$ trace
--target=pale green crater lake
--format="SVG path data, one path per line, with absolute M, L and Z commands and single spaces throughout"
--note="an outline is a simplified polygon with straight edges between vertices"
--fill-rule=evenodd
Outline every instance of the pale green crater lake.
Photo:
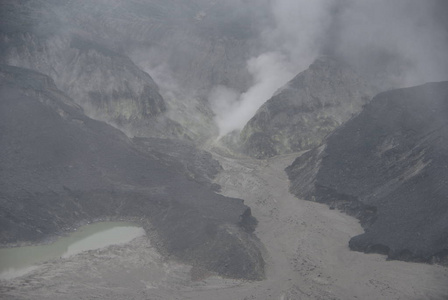
M 72 233 L 65 237 L 61 237 L 53 243 L 44 245 L 4 248 L 0 249 L 0 279 L 11 279 L 25 274 L 35 269 L 37 264 L 50 260 L 60 258 L 65 258 L 89 250 L 100 249 L 112 245 L 128 243 L 135 238 L 146 234 L 143 228 L 139 227 L 134 224 L 125 222 L 100 222 L 82 226 Z

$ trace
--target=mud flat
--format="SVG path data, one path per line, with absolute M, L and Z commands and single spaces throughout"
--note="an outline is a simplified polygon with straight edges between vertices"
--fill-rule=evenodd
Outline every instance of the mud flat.
M 55 260 L 42 265 L 28 275 L 8 281 L 2 281 L 0 293 L 3 299 L 78 299 L 82 298 L 135 299 L 350 299 L 448 299 L 448 269 L 437 265 L 419 264 L 396 261 L 387 261 L 384 256 L 350 251 L 347 243 L 352 236 L 362 233 L 362 229 L 357 220 L 321 204 L 299 200 L 288 192 L 289 182 L 284 170 L 298 154 L 264 160 L 254 160 L 246 158 L 230 158 L 216 155 L 225 170 L 215 180 L 222 186 L 222 193 L 227 196 L 243 198 L 259 222 L 256 233 L 265 246 L 266 279 L 261 281 L 241 281 L 223 278 L 209 274 L 197 274 L 187 266 L 160 255 L 145 237 L 139 237 L 128 244 L 111 246 L 105 249 L 90 251 L 64 259 Z

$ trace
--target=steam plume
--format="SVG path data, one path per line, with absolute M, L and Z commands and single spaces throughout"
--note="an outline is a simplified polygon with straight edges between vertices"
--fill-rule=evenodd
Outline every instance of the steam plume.
M 234 130 L 241 129 L 267 99 L 293 76 L 307 68 L 318 55 L 325 54 L 334 56 L 349 63 L 361 74 L 383 89 L 415 85 L 430 81 L 448 80 L 448 17 L 448 6 L 444 0 L 398 0 L 394 1 L 382 0 L 369 1 L 349 0 L 332 1 L 328 0 L 272 0 L 268 8 L 274 21 L 272 25 L 262 30 L 261 38 L 266 52 L 249 60 L 247 66 L 254 79 L 254 85 L 242 94 L 222 86 L 213 89 L 209 97 L 222 136 Z M 445 14 L 439 11 L 445 10 Z

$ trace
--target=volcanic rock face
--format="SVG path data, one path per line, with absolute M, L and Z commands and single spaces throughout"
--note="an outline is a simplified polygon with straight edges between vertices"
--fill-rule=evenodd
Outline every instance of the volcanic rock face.
M 209 88 L 217 84 L 223 84 L 241 91 L 246 90 L 252 78 L 246 69 L 246 61 L 250 56 L 260 29 L 259 10 L 252 7 L 266 0 L 238 1 L 238 10 L 234 10 L 234 5 L 222 1 L 202 0 L 183 1 L 179 0 L 168 1 L 162 0 L 151 0 L 115 1 L 113 6 L 106 0 L 98 1 L 72 1 L 56 6 L 55 11 L 63 13 L 69 10 L 70 14 L 64 16 L 71 25 L 90 37 L 113 49 L 141 62 L 156 66 L 158 61 L 167 62 L 167 67 L 175 77 L 179 84 L 197 89 Z
M 66 2 L 52 3 L 48 1 L 24 2 L 5 1 L 1 4 L 2 22 L 0 30 L 0 38 L 2 45 L 0 49 L 0 63 L 35 70 L 53 78 L 57 87 L 81 105 L 88 116 L 108 123 L 123 130 L 131 135 L 146 136 L 195 138 L 194 132 L 190 131 L 166 116 L 167 105 L 159 92 L 159 88 L 150 75 L 138 68 L 124 52 L 133 52 L 132 42 L 126 43 L 130 35 L 119 34 L 114 38 L 106 39 L 107 31 L 103 31 L 100 20 L 91 16 L 92 13 L 109 6 L 109 3 L 75 2 Z M 83 14 L 89 12 L 84 18 L 77 17 L 77 13 Z M 193 111 L 199 115 L 207 109 Z M 151 41 L 150 33 L 146 38 Z M 122 47 L 115 46 L 118 42 Z
M 77 36 L 69 35 L 60 35 L 43 38 L 32 34 L 21 33 L 11 36 L 3 36 L 6 51 L 2 62 L 10 65 L 32 69 L 48 75 L 55 79 L 56 85 L 81 105 L 89 116 L 107 121 L 124 127 L 132 125 L 137 126 L 154 117 L 158 116 L 166 110 L 164 101 L 158 92 L 158 87 L 149 75 L 136 67 L 130 59 L 92 42 Z
M 0 66 L 0 206 L 0 240 L 1 244 L 28 242 L 38 242 L 72 228 L 80 223 L 106 219 L 125 219 L 137 221 L 150 233 L 155 232 L 157 236 L 157 247 L 164 253 L 201 269 L 236 278 L 259 279 L 264 276 L 264 265 L 256 238 L 252 234 L 256 221 L 241 199 L 226 198 L 211 191 L 209 181 L 219 170 L 219 166 L 207 155 L 195 152 L 193 147 L 181 150 L 176 154 L 176 143 L 170 143 L 170 153 L 162 154 L 154 150 L 168 147 L 157 139 L 146 140 L 150 147 L 135 146 L 123 133 L 104 123 L 86 117 L 79 106 L 57 89 L 49 77 L 32 71 L 8 66 Z M 195 181 L 185 175 L 190 165 L 185 161 L 195 161 L 188 156 L 200 158 L 204 165 L 196 164 L 191 173 L 209 174 Z
M 180 137 L 203 142 L 219 131 L 213 120 L 213 113 L 206 99 L 210 88 L 218 83 L 243 92 L 252 84 L 251 77 L 246 67 L 246 61 L 256 53 L 256 42 L 261 27 L 259 21 L 268 19 L 262 10 L 252 10 L 253 6 L 261 3 L 253 0 L 240 2 L 236 11 L 233 4 L 205 0 L 181 1 L 147 0 L 115 1 L 113 5 L 109 1 L 47 1 L 1 1 L 0 8 L 1 23 L 0 30 L 0 63 L 31 69 L 45 74 L 53 78 L 58 88 L 71 97 L 84 108 L 87 115 L 95 119 L 103 120 L 133 136 L 158 137 Z M 154 72 L 161 89 L 157 86 L 149 75 Z
M 426 84 L 421 86 L 390 91 L 377 95 L 356 118 L 352 119 L 328 137 L 324 146 L 312 150 L 297 159 L 286 171 L 292 181 L 291 192 L 301 198 L 326 203 L 358 217 L 365 228 L 365 233 L 351 239 L 350 246 L 352 250 L 383 253 L 394 259 L 425 261 L 446 259 L 448 252 L 448 82 Z
M 271 157 L 277 155 L 310 149 L 321 144 L 324 137 L 361 110 L 362 106 L 368 102 L 374 94 L 374 89 L 367 84 L 352 70 L 346 65 L 328 57 L 318 59 L 305 71 L 299 74 L 262 106 L 244 128 L 241 134 L 241 141 L 245 152 L 252 157 L 261 158 Z

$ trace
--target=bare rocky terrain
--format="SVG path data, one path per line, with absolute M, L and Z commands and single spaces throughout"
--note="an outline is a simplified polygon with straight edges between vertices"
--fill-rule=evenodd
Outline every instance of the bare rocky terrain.
M 362 233 L 362 229 L 357 220 L 321 204 L 297 199 L 288 190 L 288 180 L 284 170 L 295 158 L 297 154 L 282 156 L 266 160 L 255 160 L 248 158 L 233 158 L 214 154 L 225 170 L 215 179 L 223 188 L 223 194 L 233 197 L 243 197 L 259 222 L 255 233 L 265 245 L 266 279 L 259 281 L 226 279 L 212 274 L 197 274 L 189 266 L 163 257 L 151 245 L 151 237 L 141 237 L 124 246 L 112 246 L 106 249 L 87 252 L 67 259 L 47 262 L 28 275 L 11 281 L 1 283 L 2 299 L 124 299 L 299 299 L 446 299 L 448 295 L 448 269 L 438 265 L 408 263 L 399 261 L 388 261 L 385 256 L 349 251 L 348 242 L 352 236 Z
M 104 220 L 136 220 L 146 231 L 156 231 L 159 243 L 155 244 L 165 256 L 172 256 L 197 268 L 233 278 L 259 279 L 264 276 L 263 263 L 257 239 L 253 234 L 256 221 L 242 199 L 232 199 L 216 194 L 210 181 L 220 170 L 219 164 L 208 154 L 186 143 L 160 140 L 142 140 L 140 147 L 120 131 L 104 123 L 88 118 L 72 100 L 57 89 L 53 81 L 48 76 L 26 69 L 0 65 L 0 159 L 0 243 L 3 247 L 43 242 L 71 231 L 82 224 Z
M 324 146 L 312 150 L 296 160 L 287 170 L 292 183 L 291 191 L 300 198 L 324 203 L 357 217 L 365 229 L 365 233 L 350 240 L 350 246 L 353 250 L 386 254 L 389 258 L 409 261 L 436 262 L 447 264 L 447 249 L 448 203 L 447 176 L 448 172 L 447 143 L 448 82 L 439 82 L 408 88 L 393 90 L 376 95 L 359 115 L 340 127 L 326 139 Z
M 0 246 L 7 247 L 48 243 L 75 230 L 82 224 L 101 221 L 130 221 L 143 228 L 147 233 L 124 245 L 117 245 L 40 263 L 23 276 L 0 281 L 0 299 L 219 299 L 316 299 L 448 299 L 447 237 L 448 195 L 447 122 L 448 82 L 394 90 L 374 96 L 380 90 L 446 79 L 448 35 L 444 0 L 406 1 L 187 0 L 1 0 L 0 5 Z M 234 123 L 241 113 L 258 109 L 256 115 L 244 126 L 222 137 L 222 115 Z
M 242 130 L 240 138 L 243 151 L 250 156 L 258 158 L 265 158 L 283 154 L 311 149 L 321 144 L 325 137 L 352 117 L 360 112 L 363 106 L 368 103 L 377 90 L 356 73 L 350 66 L 333 57 L 324 56 L 315 60 L 308 69 L 300 73 L 274 94 L 271 99 L 265 102 Z

